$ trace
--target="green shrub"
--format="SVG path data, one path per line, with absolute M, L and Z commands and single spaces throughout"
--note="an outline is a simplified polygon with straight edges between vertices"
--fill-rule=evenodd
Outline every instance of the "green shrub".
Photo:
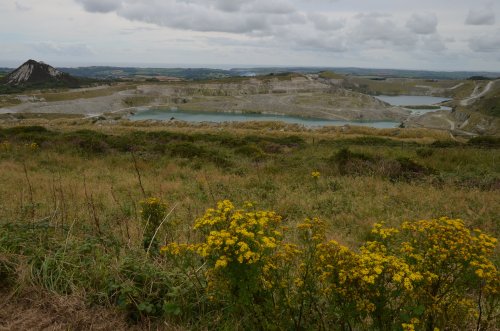
M 179 157 L 192 159 L 193 158 L 201 158 L 207 155 L 208 153 L 206 149 L 202 147 L 196 145 L 192 143 L 186 142 L 182 142 L 180 143 L 176 143 L 170 146 L 169 147 L 170 150 L 172 155 L 175 156 Z
M 477 147 L 492 148 L 500 148 L 500 137 L 490 136 L 479 136 L 470 139 L 467 144 L 471 146 Z
M 385 158 L 378 156 L 373 156 L 362 153 L 356 153 L 351 151 L 347 148 L 342 148 L 330 158 L 330 161 L 337 165 L 338 170 L 341 175 L 374 175 L 394 180 L 408 180 L 420 178 L 434 173 L 434 170 L 421 165 L 411 159 L 404 157 L 400 157 L 396 159 Z
M 17 274 L 16 265 L 12 260 L 0 253 L 0 292 L 8 289 L 15 284 L 17 278 Z
M 133 321 L 138 321 L 145 317 L 150 316 L 156 317 L 180 314 L 180 308 L 176 303 L 172 304 L 169 300 L 175 292 L 171 279 L 171 274 L 154 264 L 146 260 L 144 256 L 141 257 L 127 256 L 123 260 L 115 274 L 109 281 L 107 287 L 107 295 L 113 303 L 126 312 L 129 318 Z
M 445 148 L 460 147 L 465 145 L 461 143 L 456 141 L 450 140 L 444 140 L 446 141 L 441 140 L 437 140 L 431 144 L 432 147 L 441 148 Z
M 419 157 L 423 158 L 427 158 L 432 156 L 434 154 L 434 150 L 430 148 L 426 148 L 422 147 L 423 148 L 418 148 L 416 149 L 416 153 Z
M 156 236 L 158 230 L 160 226 L 165 219 L 167 215 L 167 206 L 165 202 L 158 198 L 151 197 L 147 199 L 140 202 L 142 208 L 141 213 L 141 217 L 143 225 L 143 246 L 148 253 L 151 249 L 155 253 L 158 249 L 159 242 Z
M 257 146 L 251 144 L 249 145 L 245 145 L 235 149 L 235 153 L 241 155 L 251 158 L 256 161 L 261 160 L 265 158 L 265 154 L 262 150 L 262 149 Z

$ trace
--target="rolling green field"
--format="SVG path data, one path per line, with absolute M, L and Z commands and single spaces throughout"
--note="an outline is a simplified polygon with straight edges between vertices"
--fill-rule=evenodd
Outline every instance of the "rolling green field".
M 462 220 L 467 228 L 476 228 L 499 238 L 500 151 L 498 138 L 477 138 L 462 143 L 451 140 L 444 134 L 425 130 L 396 130 L 352 129 L 346 132 L 339 128 L 315 131 L 272 129 L 271 124 L 261 125 L 205 127 L 166 127 L 136 123 L 137 126 L 83 126 L 62 125 L 58 130 L 37 126 L 0 128 L 0 272 L 3 291 L 19 297 L 27 289 L 41 293 L 48 291 L 62 297 L 78 298 L 87 309 L 119 310 L 118 318 L 127 319 L 129 327 L 151 325 L 167 329 L 236 329 L 269 328 L 269 319 L 274 320 L 277 329 L 325 328 L 317 318 L 333 319 L 328 313 L 309 310 L 304 319 L 296 320 L 295 304 L 302 309 L 313 309 L 295 296 L 290 296 L 290 319 L 284 302 L 275 301 L 271 310 L 261 293 L 233 301 L 236 294 L 207 294 L 213 283 L 231 281 L 211 276 L 217 269 L 206 260 L 200 264 L 190 255 L 179 261 L 159 252 L 162 245 L 198 241 L 203 238 L 193 227 L 194 222 L 220 201 L 231 200 L 237 207 L 249 202 L 258 210 L 273 210 L 286 228 L 282 239 L 300 246 L 300 230 L 293 230 L 306 219 L 322 219 L 325 240 L 333 240 L 357 253 L 365 242 L 373 239 L 372 225 L 384 221 L 386 226 L 399 228 L 404 221 L 431 220 L 445 216 Z M 419 324 L 404 317 L 392 317 L 381 324 L 372 319 L 375 314 L 360 311 L 359 315 L 339 319 L 363 329 L 401 329 L 401 323 Z M 479 317 L 479 323 L 487 328 L 498 322 L 498 297 L 491 296 L 481 309 L 492 314 Z M 431 325 L 455 329 L 457 320 L 448 317 Z M 247 311 L 249 302 L 251 307 L 262 307 L 263 311 Z M 478 319 L 473 313 L 467 323 L 475 324 Z M 421 310 L 420 319 L 426 320 L 427 310 Z M 159 214 L 161 223 L 150 228 Z M 498 253 L 490 260 L 498 266 Z M 273 292 L 274 301 L 284 297 Z M 306 285 L 317 283 L 305 277 Z M 464 301 L 476 292 L 467 292 Z

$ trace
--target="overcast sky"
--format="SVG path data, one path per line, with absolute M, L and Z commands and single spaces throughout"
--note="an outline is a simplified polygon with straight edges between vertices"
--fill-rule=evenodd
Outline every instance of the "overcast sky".
M 99 64 L 153 66 L 199 66 L 228 67 L 242 65 L 283 65 L 426 69 L 437 70 L 477 70 L 500 71 L 500 1 L 494 0 L 203 0 L 0 0 L 0 66 L 16 66 L 30 58 L 47 62 L 56 66 L 74 66 Z

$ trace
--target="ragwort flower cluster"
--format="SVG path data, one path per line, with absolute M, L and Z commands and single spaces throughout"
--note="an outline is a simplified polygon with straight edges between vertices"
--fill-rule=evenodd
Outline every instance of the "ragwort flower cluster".
M 486 325 L 490 322 L 486 319 L 481 321 L 480 310 L 487 310 L 485 297 L 491 298 L 498 297 L 500 293 L 500 275 L 492 259 L 497 243 L 496 239 L 483 233 L 479 230 L 471 230 L 467 228 L 462 220 L 443 217 L 438 219 L 424 220 L 413 222 L 404 222 L 399 229 L 376 226 L 374 232 L 380 239 L 386 243 L 391 255 L 396 256 L 407 263 L 418 276 L 418 285 L 412 289 L 411 294 L 413 305 L 413 309 L 419 312 L 419 318 L 427 321 L 426 329 L 443 328 L 452 325 L 459 327 L 464 320 L 478 320 L 479 324 Z M 395 274 L 398 279 L 401 275 Z
M 297 226 L 298 242 L 284 242 L 281 216 L 271 211 L 257 211 L 250 203 L 238 210 L 229 200 L 218 202 L 216 208 L 208 209 L 202 217 L 196 220 L 194 227 L 201 235 L 196 244 L 169 244 L 161 250 L 175 259 L 199 263 L 190 270 L 203 270 L 209 297 L 228 307 L 238 316 L 253 316 L 255 327 L 265 328 L 279 320 L 283 329 L 313 329 L 328 325 L 336 325 L 345 329 L 369 327 L 376 329 L 430 330 L 459 329 L 465 326 L 478 325 L 484 330 L 493 324 L 500 291 L 499 273 L 492 259 L 497 243 L 495 239 L 478 230 L 470 231 L 462 221 L 445 218 L 404 223 L 398 228 L 387 227 L 382 223 L 374 224 L 369 240 L 355 250 L 328 239 L 326 223 L 317 218 L 309 218 Z
M 252 203 L 246 203 L 243 209 L 236 209 L 231 201 L 225 200 L 218 203 L 216 208 L 209 208 L 202 217 L 196 220 L 194 228 L 203 234 L 203 239 L 201 243 L 187 245 L 169 244 L 161 250 L 166 254 L 179 254 L 183 251 L 193 251 L 207 262 L 206 276 L 208 281 L 208 291 L 216 298 L 226 298 L 230 294 L 238 300 L 242 298 L 251 301 L 254 293 L 273 287 L 271 282 L 265 278 L 265 274 L 276 267 L 272 264 L 273 256 L 282 240 L 282 233 L 278 229 L 282 219 L 274 212 L 253 210 Z
M 198 246 L 198 252 L 202 257 L 206 258 L 214 264 L 215 269 L 221 269 L 226 268 L 231 264 L 244 264 L 248 265 L 260 263 L 275 249 L 281 240 L 282 233 L 276 230 L 281 221 L 281 217 L 274 212 L 266 211 L 250 211 L 247 209 L 235 209 L 234 205 L 227 200 L 218 203 L 217 209 L 208 209 L 203 217 L 196 221 L 194 228 L 203 231 L 206 235 L 205 242 Z
M 320 285 L 326 305 L 325 311 L 329 311 L 334 322 L 339 323 L 358 320 L 363 317 L 369 316 L 377 328 L 385 329 L 392 325 L 394 312 L 400 311 L 403 306 L 411 299 L 414 287 L 422 280 L 423 276 L 402 259 L 391 254 L 385 245 L 381 242 L 375 241 L 367 242 L 356 252 L 340 244 L 336 241 L 332 240 L 317 245 L 316 269 L 319 274 L 317 281 Z

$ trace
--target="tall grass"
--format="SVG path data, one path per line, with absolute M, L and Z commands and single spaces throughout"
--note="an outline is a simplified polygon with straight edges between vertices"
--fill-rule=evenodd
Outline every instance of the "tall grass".
M 497 200 L 500 174 L 498 145 L 490 141 L 478 147 L 474 144 L 432 145 L 437 137 L 420 132 L 410 140 L 402 133 L 403 139 L 376 135 L 376 131 L 369 131 L 369 135 L 334 132 L 304 132 L 256 131 L 249 128 L 215 130 L 208 128 L 154 128 L 105 127 L 100 130 L 74 130 L 69 126 L 60 131 L 37 127 L 0 128 L 0 275 L 9 280 L 8 287 L 29 283 L 60 293 L 75 294 L 100 305 L 116 305 L 124 309 L 132 320 L 160 317 L 188 328 L 231 328 L 237 321 L 225 319 L 223 306 L 209 301 L 197 269 L 165 267 L 164 263 L 144 250 L 144 234 L 149 231 L 160 244 L 189 241 L 197 236 L 191 227 L 193 222 L 218 201 L 229 199 L 240 205 L 247 201 L 258 202 L 258 208 L 274 210 L 283 217 L 284 226 L 293 227 L 305 218 L 318 217 L 325 221 L 326 236 L 355 250 L 370 237 L 373 224 L 382 220 L 391 226 L 399 226 L 403 220 L 431 219 L 446 216 L 464 219 L 467 227 L 478 228 L 499 238 L 498 219 L 500 208 Z M 149 196 L 163 198 L 172 214 L 152 230 L 142 221 L 140 201 Z M 319 178 L 311 178 L 311 171 L 319 171 Z

